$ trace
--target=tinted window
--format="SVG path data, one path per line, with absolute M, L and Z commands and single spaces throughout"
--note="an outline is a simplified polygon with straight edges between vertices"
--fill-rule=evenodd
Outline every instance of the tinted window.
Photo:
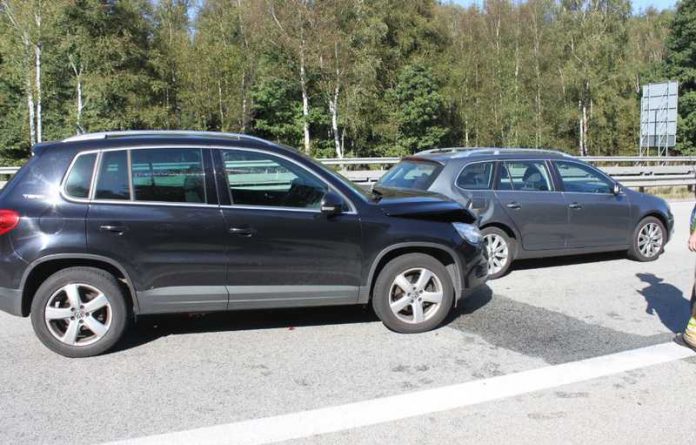
M 493 169 L 493 162 L 486 162 L 484 163 L 475 163 L 467 165 L 460 174 L 457 180 L 457 186 L 470 190 L 488 190 L 492 188 Z
M 130 200 L 127 154 L 127 151 L 109 151 L 103 153 L 100 167 L 95 196 L 96 199 L 123 200 Z
M 96 158 L 96 154 L 80 155 L 75 161 L 65 181 L 64 190 L 67 195 L 76 198 L 88 198 L 93 174 L 94 165 Z
M 565 191 L 571 192 L 592 193 L 611 193 L 614 185 L 600 173 L 595 170 L 591 167 L 582 164 L 570 162 L 558 161 L 556 164 Z
M 427 190 L 434 181 L 441 170 L 441 165 L 433 162 L 406 160 L 399 163 L 393 167 L 378 181 L 378 185 L 386 187 L 412 189 L 423 190 Z
M 237 205 L 266 206 L 302 208 L 319 208 L 323 197 L 329 188 L 324 183 L 302 168 L 291 162 L 268 154 L 238 150 L 225 150 L 222 154 L 232 202 Z
M 515 161 L 511 162 L 502 162 L 496 188 L 500 190 L 531 191 L 548 191 L 552 190 L 552 184 L 548 171 L 544 162 L 540 161 Z
M 201 150 L 190 148 L 168 148 L 166 149 L 151 149 L 131 150 L 131 157 L 133 189 L 136 201 L 170 202 L 189 203 L 206 203 L 205 186 L 205 177 Z

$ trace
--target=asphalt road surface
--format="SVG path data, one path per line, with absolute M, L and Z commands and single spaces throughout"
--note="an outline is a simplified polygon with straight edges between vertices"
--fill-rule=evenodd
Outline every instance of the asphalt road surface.
M 359 307 L 242 312 L 201 316 L 144 317 L 117 351 L 98 358 L 69 360 L 49 352 L 35 338 L 28 320 L 0 314 L 0 443 L 93 443 L 128 440 L 134 443 L 260 443 L 291 439 L 290 443 L 500 443 L 507 440 L 516 443 L 692 443 L 696 438 L 696 356 L 669 342 L 686 324 L 696 258 L 686 248 L 691 203 L 672 203 L 677 228 L 662 258 L 652 263 L 633 263 L 620 254 L 599 255 L 523 262 L 461 305 L 443 328 L 421 335 L 399 335 L 386 330 L 370 311 Z

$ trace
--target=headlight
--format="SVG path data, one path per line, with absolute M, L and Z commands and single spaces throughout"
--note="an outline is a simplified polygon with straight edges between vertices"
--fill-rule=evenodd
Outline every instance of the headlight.
M 482 235 L 479 229 L 475 226 L 470 224 L 460 223 L 452 223 L 453 226 L 462 238 L 471 244 L 478 245 L 482 240 Z

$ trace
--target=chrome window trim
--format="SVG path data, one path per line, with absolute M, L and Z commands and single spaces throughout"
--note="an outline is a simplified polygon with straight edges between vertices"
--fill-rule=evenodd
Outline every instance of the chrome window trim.
M 589 167 L 609 181 L 611 185 L 617 184 L 622 185 L 613 178 L 609 176 L 599 169 L 591 165 L 580 162 L 576 160 L 571 157 L 571 159 L 551 160 L 554 164 L 554 166 L 558 172 L 559 179 L 564 187 L 562 178 L 560 174 L 560 171 L 555 163 L 558 162 L 562 162 L 574 164 L 586 167 L 590 166 Z M 576 194 L 591 195 L 595 196 L 599 195 L 616 196 L 612 191 L 607 193 L 599 192 L 580 192 L 561 190 L 562 193 L 572 194 Z
M 200 203 L 180 203 L 149 201 L 133 201 L 134 196 L 131 190 L 131 200 L 117 200 L 95 199 L 96 194 L 97 174 L 102 161 L 103 153 L 126 150 L 129 164 L 129 185 L 132 189 L 132 181 L 130 163 L 130 150 L 173 148 L 171 144 L 163 145 L 148 145 L 87 150 L 77 154 L 71 163 L 68 172 L 72 169 L 74 163 L 79 156 L 96 153 L 95 168 L 92 179 L 89 199 L 70 197 L 64 190 L 66 175 L 61 182 L 59 189 L 61 197 L 69 202 L 87 204 L 155 205 L 160 206 L 187 207 L 230 208 L 287 211 L 321 214 L 321 209 L 312 209 L 288 207 L 227 205 Z M 185 144 L 183 148 L 226 150 L 239 150 L 257 152 L 281 158 L 293 163 L 306 171 L 318 180 L 326 185 L 328 189 L 338 193 L 346 202 L 351 210 L 340 213 L 344 215 L 357 215 L 357 209 L 353 202 L 341 191 L 334 187 L 326 180 L 300 163 L 286 156 L 262 149 L 232 146 L 224 146 L 197 144 Z

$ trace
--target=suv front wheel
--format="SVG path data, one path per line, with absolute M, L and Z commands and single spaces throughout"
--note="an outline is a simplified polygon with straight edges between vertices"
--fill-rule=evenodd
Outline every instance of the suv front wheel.
M 372 301 L 373 308 L 380 319 L 391 330 L 402 333 L 418 333 L 431 330 L 440 325 L 449 312 L 453 304 L 454 291 L 450 276 L 445 266 L 435 258 L 425 254 L 414 253 L 404 255 L 391 260 L 381 271 L 376 281 Z
M 32 325 L 37 336 L 44 345 L 55 352 L 64 356 L 73 358 L 99 355 L 111 349 L 119 340 L 123 334 L 127 324 L 128 312 L 121 286 L 113 275 L 100 269 L 84 267 L 76 267 L 62 270 L 49 277 L 38 289 L 32 303 L 31 314 Z

